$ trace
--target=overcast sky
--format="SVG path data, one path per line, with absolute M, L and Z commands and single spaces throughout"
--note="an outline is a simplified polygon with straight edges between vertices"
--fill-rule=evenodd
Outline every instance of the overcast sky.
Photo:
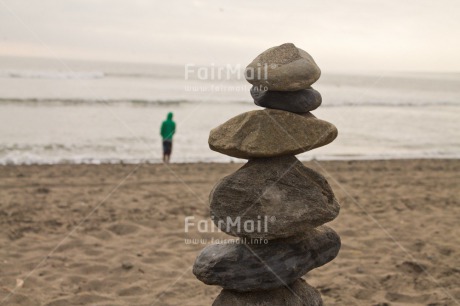
M 247 64 L 259 53 L 270 47 L 287 42 L 292 42 L 312 55 L 322 69 L 341 71 L 460 71 L 460 0 L 386 0 L 382 1 L 362 0 L 308 0 L 290 1 L 268 0 L 260 1 L 238 0 L 182 1 L 162 0 L 0 0 L 0 55 L 52 57 L 181 64 L 189 63 L 204 64 Z

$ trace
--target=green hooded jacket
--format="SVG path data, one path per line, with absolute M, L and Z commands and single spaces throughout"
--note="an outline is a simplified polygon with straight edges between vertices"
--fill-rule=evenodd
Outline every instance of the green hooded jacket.
M 172 112 L 169 112 L 167 116 L 167 119 L 162 123 L 160 132 L 163 139 L 164 140 L 172 140 L 173 134 L 174 136 L 176 126 L 174 121 L 172 120 L 173 114 Z

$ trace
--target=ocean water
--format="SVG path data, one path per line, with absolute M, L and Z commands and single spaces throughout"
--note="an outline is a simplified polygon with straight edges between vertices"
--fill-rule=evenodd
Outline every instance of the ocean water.
M 161 158 L 161 140 L 158 128 L 168 112 L 173 111 L 178 133 L 174 137 L 173 162 L 229 162 L 238 160 L 209 150 L 207 140 L 210 130 L 239 113 L 260 108 L 254 105 L 249 93 L 250 86 L 236 70 L 237 65 L 233 65 L 231 75 L 219 75 L 219 67 L 190 67 L 147 64 L 47 60 L 46 59 L 0 58 L 0 164 L 113 163 L 159 162 Z M 340 74 L 323 71 L 322 78 L 312 86 L 322 94 L 323 102 L 321 107 L 313 112 L 317 117 L 335 124 L 340 132 L 338 138 L 330 145 L 299 155 L 299 159 L 381 159 L 404 158 L 460 158 L 460 74 L 426 73 L 398 73 Z

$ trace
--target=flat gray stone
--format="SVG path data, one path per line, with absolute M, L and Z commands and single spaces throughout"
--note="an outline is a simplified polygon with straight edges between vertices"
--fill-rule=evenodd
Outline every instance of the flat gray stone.
M 340 207 L 327 180 L 319 173 L 305 166 L 293 155 L 275 158 L 253 159 L 234 173 L 220 180 L 210 194 L 211 217 L 215 224 L 223 231 L 230 235 L 242 237 L 272 239 L 292 236 L 323 224 L 332 220 L 338 215 Z
M 293 43 L 288 43 L 275 47 L 271 48 L 265 51 L 258 56 L 247 66 L 245 75 L 248 82 L 264 90 L 285 91 L 294 91 L 308 88 L 319 79 L 321 72 L 313 59 L 308 53 L 303 50 L 298 48 Z
M 246 112 L 236 116 L 219 126 L 211 130 L 208 142 L 211 149 L 223 154 L 239 158 L 273 157 L 287 155 L 296 155 L 328 144 L 336 138 L 338 133 L 336 127 L 329 122 L 318 119 L 310 113 L 300 114 L 274 109 L 266 109 Z
M 320 93 L 312 88 L 296 91 L 264 91 L 258 90 L 258 87 L 253 86 L 250 91 L 256 105 L 267 108 L 283 110 L 296 113 L 305 113 L 316 109 L 321 105 L 322 99 Z
M 212 306 L 271 306 L 275 305 L 292 306 L 324 306 L 319 291 L 311 286 L 302 279 L 298 279 L 288 286 L 266 291 L 240 292 L 229 290 L 222 290 L 215 300 Z
M 268 240 L 266 244 L 216 244 L 207 246 L 198 256 L 193 267 L 193 272 L 198 279 L 208 285 L 218 285 L 226 289 L 244 292 L 259 290 L 267 290 L 282 287 L 292 283 L 312 269 L 319 267 L 333 260 L 338 254 L 341 243 L 338 234 L 326 225 L 307 231 L 301 236 L 291 237 L 286 239 Z

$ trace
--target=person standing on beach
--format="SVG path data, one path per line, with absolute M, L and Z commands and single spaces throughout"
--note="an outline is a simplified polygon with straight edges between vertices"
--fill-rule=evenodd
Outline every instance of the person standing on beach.
M 160 134 L 161 134 L 163 141 L 163 162 L 168 163 L 169 163 L 170 157 L 172 150 L 172 140 L 173 136 L 175 133 L 176 129 L 176 125 L 174 121 L 172 120 L 173 116 L 173 112 L 169 112 L 166 120 L 162 122 Z

